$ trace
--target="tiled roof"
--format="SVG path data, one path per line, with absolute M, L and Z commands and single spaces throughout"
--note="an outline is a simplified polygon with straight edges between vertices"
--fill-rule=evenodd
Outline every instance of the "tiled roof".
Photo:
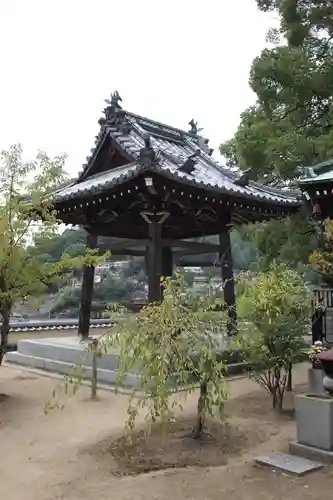
M 210 154 L 207 140 L 200 136 L 171 127 L 122 110 L 121 126 L 106 122 L 103 127 L 103 131 L 82 174 L 76 182 L 56 193 L 56 200 L 61 200 L 80 197 L 103 191 L 132 178 L 146 171 L 154 171 L 165 177 L 170 177 L 179 182 L 215 192 L 253 201 L 276 205 L 296 206 L 300 204 L 299 193 L 264 186 L 249 180 L 248 185 L 241 185 L 236 182 L 241 175 L 221 166 Z M 101 146 L 101 141 L 105 140 L 108 135 L 112 137 L 123 151 L 127 153 L 133 161 L 126 165 L 89 177 L 89 170 Z M 145 146 L 144 139 L 149 133 L 151 145 L 158 156 L 158 161 L 150 166 L 145 166 L 140 163 L 140 152 Z M 200 149 L 200 154 L 195 160 L 194 170 L 190 173 L 182 172 L 181 167 L 189 157 L 198 151 Z
M 300 186 L 305 185 L 324 182 L 328 182 L 333 181 L 333 159 L 325 161 L 311 167 L 306 167 L 302 168 L 302 177 L 299 181 Z

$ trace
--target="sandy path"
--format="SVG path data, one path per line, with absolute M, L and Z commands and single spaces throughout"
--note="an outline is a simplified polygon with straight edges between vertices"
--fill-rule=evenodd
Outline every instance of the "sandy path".
M 1 459 L 0 466 L 0 497 L 9 500 L 92 500 L 169 499 L 177 500 L 192 499 L 223 499 L 228 497 L 234 500 L 275 500 L 289 498 L 306 500 L 329 497 L 319 495 L 318 484 L 324 487 L 332 478 L 331 473 L 311 475 L 303 483 L 298 479 L 284 478 L 269 471 L 255 470 L 252 465 L 252 457 L 262 450 L 278 448 L 294 435 L 295 427 L 293 423 L 284 424 L 283 432 L 244 456 L 230 461 L 228 466 L 205 469 L 181 469 L 130 477 L 120 478 L 110 475 L 110 464 L 97 462 L 86 448 L 111 434 L 121 433 L 125 417 L 127 396 L 115 395 L 108 391 L 100 391 L 100 401 L 90 402 L 88 388 L 83 388 L 78 397 L 71 401 L 63 412 L 55 412 L 45 417 L 43 408 L 57 382 L 53 379 L 36 375 L 16 368 L 2 367 L 0 374 L 0 393 L 10 395 L 0 405 L 0 427 Z M 244 378 L 231 383 L 232 397 L 240 397 L 258 388 Z M 304 366 L 297 370 L 296 383 L 304 379 Z M 189 410 L 196 404 L 194 396 L 188 403 Z

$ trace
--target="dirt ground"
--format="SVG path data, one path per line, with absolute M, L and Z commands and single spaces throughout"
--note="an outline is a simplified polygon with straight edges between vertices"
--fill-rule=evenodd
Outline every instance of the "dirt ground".
M 290 477 L 279 472 L 253 466 L 253 458 L 266 451 L 287 451 L 288 442 L 295 437 L 295 425 L 289 413 L 278 418 L 271 412 L 269 399 L 261 389 L 245 379 L 237 379 L 230 382 L 231 399 L 227 409 L 229 425 L 222 430 L 213 424 L 208 427 L 209 435 L 200 443 L 184 437 L 191 424 L 197 397 L 191 396 L 179 421 L 170 437 L 166 441 L 156 430 L 148 440 L 140 431 L 131 445 L 123 442 L 122 434 L 126 411 L 127 396 L 114 394 L 109 391 L 99 391 L 99 401 L 89 401 L 89 388 L 83 387 L 77 397 L 69 402 L 65 410 L 44 416 L 43 410 L 58 380 L 15 368 L 5 366 L 0 369 L 0 414 L 0 438 L 1 450 L 0 473 L 0 497 L 9 500 L 105 500 L 157 499 L 190 500 L 225 500 L 284 500 L 291 498 L 295 500 L 325 499 L 331 497 L 333 468 L 327 467 L 320 471 L 301 478 Z M 307 365 L 296 369 L 294 380 L 298 391 L 304 389 Z

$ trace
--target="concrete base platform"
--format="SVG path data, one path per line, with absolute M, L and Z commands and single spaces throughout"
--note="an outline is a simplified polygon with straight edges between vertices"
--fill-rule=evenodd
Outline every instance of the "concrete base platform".
M 333 452 L 310 446 L 299 443 L 296 441 L 289 443 L 289 449 L 290 453 L 299 457 L 302 457 L 312 461 L 316 461 L 327 464 L 333 464 Z
M 87 352 L 87 343 L 81 343 L 78 337 L 69 337 L 65 338 L 56 338 L 25 340 L 18 341 L 18 350 L 13 352 L 7 352 L 5 362 L 61 374 L 72 375 L 79 370 L 84 379 L 90 379 L 92 372 L 92 355 Z M 97 375 L 99 383 L 111 385 L 115 385 L 117 373 L 116 372 L 119 360 L 119 356 L 117 352 L 111 352 L 97 359 Z M 130 388 L 140 388 L 140 380 L 137 374 L 128 374 L 125 379 L 124 386 Z
M 77 371 L 79 366 L 80 374 L 85 379 L 91 379 L 92 355 L 87 352 L 87 343 L 81 343 L 78 337 L 64 337 L 60 338 L 48 338 L 28 340 L 20 340 L 18 343 L 18 350 L 13 352 L 7 352 L 5 362 L 60 374 L 70 375 Z M 116 351 L 108 353 L 97 359 L 97 375 L 99 383 L 109 385 L 115 385 L 119 360 L 119 355 Z M 137 374 L 128 373 L 124 381 L 124 388 L 140 389 L 140 378 Z M 228 374 L 233 375 L 241 373 L 244 369 L 246 364 L 238 361 L 228 365 Z M 174 379 L 175 375 L 170 377 L 170 387 L 175 385 Z

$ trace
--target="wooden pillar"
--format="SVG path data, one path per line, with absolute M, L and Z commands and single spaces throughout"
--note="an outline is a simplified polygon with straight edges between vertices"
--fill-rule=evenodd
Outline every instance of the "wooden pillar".
M 165 277 L 172 277 L 173 273 L 173 255 L 172 248 L 164 246 L 162 250 L 162 276 Z
M 160 301 L 162 297 L 160 281 L 162 276 L 162 225 L 161 218 L 154 215 L 153 214 L 149 220 L 149 238 L 150 240 L 148 250 L 148 298 L 149 302 L 156 302 Z
M 227 326 L 228 330 L 228 335 L 233 335 L 236 327 L 236 303 L 235 288 L 233 272 L 233 268 L 231 248 L 230 235 L 229 230 L 225 229 L 219 236 L 220 251 L 219 252 L 219 258 L 221 266 L 221 273 L 223 288 L 224 302 L 228 310 L 229 321 Z
M 81 300 L 79 316 L 79 323 L 78 334 L 81 338 L 86 339 L 89 337 L 89 332 L 91 309 L 91 305 L 93 292 L 94 282 L 95 266 L 84 266 L 83 271 L 83 275 L 81 296 Z M 95 249 L 97 245 L 97 236 L 88 233 L 86 246 L 90 249 Z

